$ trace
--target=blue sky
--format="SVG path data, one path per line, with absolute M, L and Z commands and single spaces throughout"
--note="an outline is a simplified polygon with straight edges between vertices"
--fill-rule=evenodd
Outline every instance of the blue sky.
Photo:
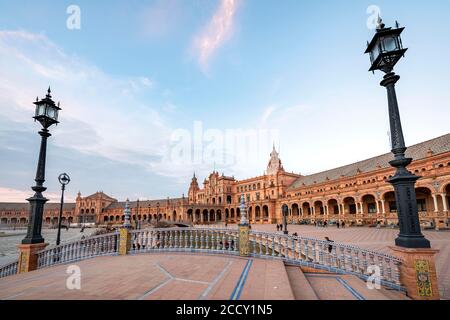
M 366 42 L 373 34 L 366 24 L 372 13 L 367 11 L 370 6 L 377 5 L 386 24 L 393 25 L 397 19 L 406 29 L 402 40 L 410 50 L 395 70 L 402 78 L 397 87 L 406 141 L 409 145 L 449 133 L 450 69 L 448 34 L 450 30 L 450 4 L 446 1 L 385 1 L 213 0 L 99 1 L 4 1 L 0 2 L 0 187 L 0 200 L 18 201 L 30 196 L 38 150 L 38 125 L 29 120 L 33 113 L 32 101 L 51 84 L 54 98 L 62 102 L 61 124 L 53 129 L 48 151 L 47 196 L 57 200 L 58 188 L 56 177 L 65 170 L 73 177 L 67 193 L 73 198 L 79 189 L 85 195 L 100 190 L 120 199 L 137 198 L 177 197 L 186 192 L 193 170 L 202 178 L 215 167 L 219 171 L 240 179 L 263 174 L 273 141 L 280 149 L 285 170 L 307 174 L 350 163 L 389 151 L 387 105 L 384 89 L 378 85 L 382 75 L 368 73 L 369 59 L 363 54 Z M 202 124 L 204 136 L 200 140 L 204 152 L 216 149 L 231 156 L 232 161 L 224 161 L 215 153 L 196 162 L 189 157 L 174 156 L 180 148 L 195 149 L 194 123 Z M 236 141 L 246 141 L 243 147 L 218 148 L 228 129 L 236 133 L 239 129 L 255 131 L 259 142 L 238 135 Z M 67 29 L 67 8 L 74 4 L 80 8 L 81 29 Z

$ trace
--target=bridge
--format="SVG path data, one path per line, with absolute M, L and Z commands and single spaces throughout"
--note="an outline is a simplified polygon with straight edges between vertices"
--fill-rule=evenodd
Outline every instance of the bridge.
M 248 230 L 248 237 L 243 237 L 236 226 L 225 228 L 221 226 L 212 228 L 185 227 L 151 228 L 139 230 L 122 229 L 118 232 L 101 235 L 46 248 L 37 252 L 37 271 L 17 275 L 20 263 L 16 261 L 0 268 L 0 287 L 5 294 L 14 292 L 15 288 L 20 286 L 19 278 L 26 279 L 33 274 L 45 274 L 48 280 L 48 272 L 63 272 L 67 266 L 75 263 L 86 269 L 98 264 L 98 269 L 106 263 L 110 272 L 114 265 L 121 270 L 124 264 L 129 265 L 130 261 L 136 261 L 137 265 L 152 264 L 155 270 L 169 279 L 187 282 L 197 281 L 199 285 L 211 286 L 214 281 L 186 280 L 182 281 L 177 272 L 186 276 L 186 271 L 170 272 L 171 266 L 163 266 L 171 256 L 174 265 L 185 264 L 187 260 L 193 263 L 188 270 L 197 270 L 199 266 L 195 261 L 201 262 L 202 270 L 205 263 L 204 257 L 216 266 L 209 273 L 218 272 L 217 266 L 223 264 L 222 268 L 229 264 L 244 272 L 247 262 L 253 265 L 252 270 L 265 270 L 255 277 L 255 284 L 245 286 L 249 298 L 262 295 L 257 291 L 251 292 L 263 278 L 266 288 L 259 288 L 264 292 L 270 292 L 274 289 L 273 276 L 277 276 L 280 282 L 276 287 L 283 288 L 283 293 L 278 292 L 279 297 L 298 299 L 321 298 L 319 293 L 325 282 L 340 283 L 345 292 L 355 298 L 362 297 L 369 298 L 375 294 L 366 288 L 365 283 L 373 273 L 374 266 L 378 269 L 383 291 L 378 292 L 378 298 L 387 298 L 406 299 L 405 293 L 407 289 L 401 281 L 401 269 L 403 261 L 391 255 L 342 243 L 321 240 L 309 237 L 286 235 L 279 233 Z M 222 298 L 232 293 L 231 285 L 220 285 L 217 290 Z M 247 241 L 247 253 L 242 255 L 242 241 Z M 348 287 L 359 287 L 359 296 Z M 239 277 L 228 281 L 234 283 L 239 281 Z M 231 268 L 226 273 L 238 274 L 240 271 L 231 272 Z M 322 283 L 314 289 L 313 283 Z M 397 292 L 394 296 L 388 292 Z

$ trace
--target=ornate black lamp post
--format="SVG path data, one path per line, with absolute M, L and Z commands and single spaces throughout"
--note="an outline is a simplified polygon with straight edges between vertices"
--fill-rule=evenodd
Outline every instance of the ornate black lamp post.
M 44 239 L 41 235 L 42 221 L 43 217 L 44 205 L 48 200 L 42 194 L 47 188 L 43 186 L 45 179 L 45 170 L 46 156 L 47 138 L 51 136 L 48 129 L 52 124 L 58 124 L 58 112 L 62 109 L 57 105 L 55 104 L 51 97 L 51 92 L 49 87 L 46 97 L 41 100 L 37 98 L 35 104 L 36 106 L 34 119 L 40 122 L 43 128 L 39 133 L 41 136 L 41 143 L 38 163 L 35 181 L 36 181 L 36 185 L 31 188 L 35 193 L 32 197 L 27 199 L 30 203 L 30 212 L 28 228 L 26 237 L 22 240 L 22 244 L 32 244 L 43 243 Z
M 406 168 L 411 163 L 412 159 L 404 157 L 406 150 L 400 118 L 395 89 L 395 85 L 400 77 L 393 72 L 393 68 L 405 53 L 407 49 L 403 47 L 400 35 L 405 28 L 400 28 L 397 22 L 395 28 L 386 28 L 380 17 L 378 23 L 377 30 L 365 53 L 369 53 L 372 65 L 369 71 L 382 70 L 385 74 L 381 86 L 386 87 L 388 98 L 392 151 L 394 155 L 394 160 L 390 161 L 389 164 L 397 169 L 395 175 L 388 180 L 394 187 L 400 230 L 399 234 L 395 241 L 396 246 L 407 248 L 430 248 L 430 242 L 422 235 L 420 227 L 416 197 L 415 188 L 415 183 L 418 177 L 410 173 Z
M 282 218 L 283 232 L 284 234 L 288 234 L 287 225 L 288 205 L 283 205 L 282 208 Z
M 65 186 L 70 183 L 70 177 L 65 173 L 63 173 L 59 175 L 58 179 L 61 185 L 61 191 L 62 189 L 61 197 L 60 208 L 58 224 L 58 230 L 57 234 L 56 245 L 60 245 L 60 237 L 62 220 L 64 197 Z

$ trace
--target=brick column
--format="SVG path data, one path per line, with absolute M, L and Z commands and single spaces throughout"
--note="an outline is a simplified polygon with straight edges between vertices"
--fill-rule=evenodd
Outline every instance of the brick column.
M 38 266 L 38 252 L 45 249 L 48 243 L 40 243 L 38 244 L 22 244 L 18 245 L 19 252 L 18 269 L 17 273 L 23 273 L 31 271 L 36 270 Z
M 400 266 L 400 282 L 405 286 L 409 297 L 415 300 L 439 300 L 440 298 L 435 263 L 435 256 L 440 250 L 428 249 L 412 249 L 395 246 L 390 248 L 398 258 L 402 259 L 402 263 Z

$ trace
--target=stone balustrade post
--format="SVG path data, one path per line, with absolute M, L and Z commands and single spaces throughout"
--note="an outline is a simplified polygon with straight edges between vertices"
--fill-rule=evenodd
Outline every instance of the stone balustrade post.
M 440 250 L 416 248 L 404 248 L 396 246 L 394 247 L 389 247 L 402 262 L 399 267 L 400 278 L 400 282 L 406 289 L 409 297 L 415 300 L 439 300 L 440 298 L 435 262 L 435 256 Z
M 22 244 L 18 245 L 19 252 L 19 256 L 17 273 L 23 273 L 32 271 L 38 269 L 38 252 L 44 250 L 48 243 L 40 243 L 36 244 Z
M 131 248 L 131 234 L 129 229 L 125 227 L 124 227 L 120 229 L 119 237 L 119 255 L 127 255 Z

